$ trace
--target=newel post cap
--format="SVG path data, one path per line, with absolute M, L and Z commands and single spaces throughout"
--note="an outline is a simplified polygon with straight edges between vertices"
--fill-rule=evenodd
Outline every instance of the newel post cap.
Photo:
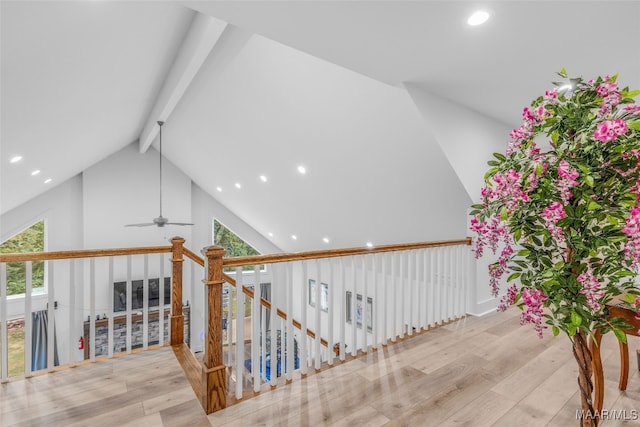
M 219 246 L 213 245 L 203 248 L 201 252 L 205 257 L 210 258 L 222 258 L 225 254 L 226 253 L 225 249 Z

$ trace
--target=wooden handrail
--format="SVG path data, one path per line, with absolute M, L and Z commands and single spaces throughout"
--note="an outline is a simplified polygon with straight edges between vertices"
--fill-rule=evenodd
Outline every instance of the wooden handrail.
M 185 247 L 183 248 L 183 252 L 185 256 L 193 261 L 197 264 L 203 267 L 204 267 L 204 259 Z
M 236 267 L 241 266 L 296 261 L 337 257 L 358 255 L 397 251 L 401 251 L 434 247 L 461 245 L 471 245 L 471 238 L 464 239 L 413 243 L 389 245 L 378 246 L 373 248 L 363 247 L 302 252 L 265 255 L 246 256 L 242 257 L 223 258 L 223 267 Z
M 66 251 L 39 252 L 0 254 L 0 262 L 18 262 L 48 260 L 57 260 L 100 257 L 134 255 L 160 253 L 171 253 L 172 246 L 153 246 L 151 247 L 123 248 L 113 249 L 80 250 Z

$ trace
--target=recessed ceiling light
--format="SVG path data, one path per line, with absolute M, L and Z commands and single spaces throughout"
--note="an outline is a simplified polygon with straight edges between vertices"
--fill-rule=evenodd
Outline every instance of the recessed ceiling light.
M 34 176 L 38 175 L 41 171 L 39 170 L 35 170 L 30 174 L 33 176 Z
M 300 166 L 297 167 L 297 169 L 299 173 L 304 175 L 307 172 L 305 166 L 300 165 Z
M 238 189 L 241 189 L 242 187 L 240 183 L 235 183 L 235 187 Z
M 296 235 L 292 235 L 291 237 L 293 240 L 297 240 L 297 236 Z
M 368 248 L 372 248 L 373 246 L 374 245 L 370 242 L 367 242 L 366 245 Z
M 222 188 L 218 186 L 217 188 L 216 186 L 216 190 L 219 192 L 222 192 Z
M 12 157 L 10 160 L 11 163 L 15 163 L 21 161 L 23 157 L 19 155 L 15 155 L 17 156 Z
M 44 182 L 46 184 L 50 183 L 52 180 L 51 178 L 47 178 Z
M 323 240 L 324 243 L 329 243 L 329 239 L 328 237 L 324 237 Z
M 490 15 L 489 13 L 483 10 L 479 10 L 475 12 L 467 19 L 467 24 L 471 26 L 476 26 L 480 25 L 484 23 L 489 19 Z
M 260 180 L 263 182 L 267 182 L 268 180 L 268 178 L 264 175 L 260 175 Z

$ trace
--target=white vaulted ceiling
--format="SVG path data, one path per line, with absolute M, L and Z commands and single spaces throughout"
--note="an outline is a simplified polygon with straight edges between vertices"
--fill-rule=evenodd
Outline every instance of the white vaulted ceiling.
M 640 34 L 640 1 L 510 1 L 477 3 L 450 1 L 226 1 L 85 1 L 1 2 L 1 166 L 0 212 L 6 212 L 139 139 L 143 152 L 153 139 L 155 120 L 166 120 L 163 151 L 166 157 L 213 197 L 280 248 L 289 251 L 326 247 L 321 238 L 328 236 L 333 247 L 464 237 L 466 208 L 474 197 L 464 173 L 465 162 L 451 161 L 445 126 L 457 126 L 454 118 L 428 120 L 407 88 L 439 97 L 478 113 L 506 131 L 518 125 L 521 108 L 549 87 L 560 67 L 583 77 L 619 73 L 624 84 L 640 88 L 640 58 L 636 53 Z M 466 16 L 480 5 L 493 13 L 486 25 L 472 29 L 465 24 Z M 211 32 L 193 30 L 209 19 Z M 17 165 L 8 163 L 14 153 L 25 156 Z M 308 174 L 300 175 L 295 168 L 304 163 Z M 42 172 L 33 178 L 29 173 L 36 168 Z M 484 162 L 487 158 L 471 158 L 469 162 Z

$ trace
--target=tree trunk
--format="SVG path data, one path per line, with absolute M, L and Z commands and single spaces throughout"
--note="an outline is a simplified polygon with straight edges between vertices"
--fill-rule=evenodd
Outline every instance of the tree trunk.
M 581 397 L 581 412 L 577 412 L 577 418 L 579 419 L 581 427 L 597 427 L 599 414 L 595 414 L 593 404 L 593 384 L 591 380 L 592 374 L 592 356 L 588 345 L 587 338 L 582 330 L 579 330 L 573 338 L 573 353 L 578 365 L 578 381 Z

